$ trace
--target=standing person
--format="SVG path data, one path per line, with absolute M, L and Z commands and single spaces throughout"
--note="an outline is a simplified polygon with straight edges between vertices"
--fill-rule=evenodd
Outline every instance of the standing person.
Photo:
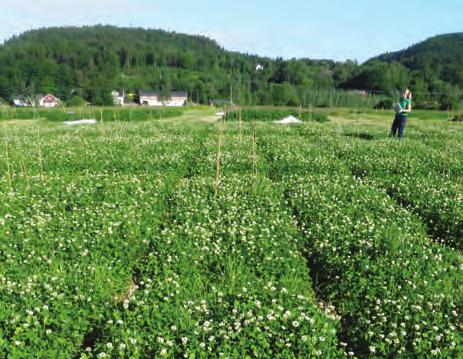
M 407 114 L 411 112 L 411 108 L 412 94 L 409 89 L 405 89 L 402 93 L 402 95 L 398 104 L 400 107 L 396 113 L 391 129 L 390 137 L 395 137 L 398 131 L 398 139 L 402 139 L 404 130 L 407 120 Z

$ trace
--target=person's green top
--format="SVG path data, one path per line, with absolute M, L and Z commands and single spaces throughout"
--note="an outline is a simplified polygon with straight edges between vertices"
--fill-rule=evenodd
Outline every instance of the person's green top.
M 411 100 L 409 99 L 408 99 L 401 97 L 400 102 L 399 100 L 400 107 L 401 105 L 402 110 L 406 110 L 409 105 L 411 104 Z

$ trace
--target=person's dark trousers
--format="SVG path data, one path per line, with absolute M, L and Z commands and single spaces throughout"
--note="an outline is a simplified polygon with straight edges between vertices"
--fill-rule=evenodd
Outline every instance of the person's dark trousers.
M 400 140 L 403 136 L 404 129 L 407 121 L 407 116 L 404 114 L 397 113 L 395 117 L 391 128 L 391 132 L 390 136 L 394 138 L 398 132 L 398 136 Z

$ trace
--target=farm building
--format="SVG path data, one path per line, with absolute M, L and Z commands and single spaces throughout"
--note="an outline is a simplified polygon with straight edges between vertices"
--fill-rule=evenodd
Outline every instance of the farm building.
M 111 92 L 114 100 L 114 104 L 116 105 L 120 105 L 120 106 L 124 105 L 124 99 L 125 95 L 124 90 L 115 90 Z
M 181 91 L 171 92 L 169 97 L 163 99 L 160 92 L 155 92 L 139 91 L 139 102 L 141 105 L 154 106 L 159 106 L 178 107 L 185 106 L 187 102 L 188 97 L 187 92 Z
M 32 105 L 32 102 L 30 97 L 25 96 L 21 95 L 22 96 L 17 96 L 13 98 L 13 105 L 16 107 L 28 107 Z
M 48 94 L 42 97 L 39 97 L 38 104 L 39 106 L 44 107 L 52 108 L 60 105 L 60 100 L 56 97 L 50 94 Z
M 13 105 L 16 107 L 33 107 L 38 106 L 51 108 L 60 105 L 60 100 L 56 97 L 50 94 L 44 95 L 46 96 L 41 95 L 29 96 L 22 95 L 16 96 L 13 100 Z

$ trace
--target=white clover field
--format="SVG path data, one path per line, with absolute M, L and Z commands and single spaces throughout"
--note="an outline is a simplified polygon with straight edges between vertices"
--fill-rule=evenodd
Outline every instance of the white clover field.
M 314 123 L 286 127 L 260 122 L 187 123 L 166 119 L 134 122 L 119 121 L 91 126 L 72 127 L 56 124 L 0 125 L 0 358 L 330 358 L 463 357 L 463 186 L 463 127 L 461 123 L 423 121 L 407 127 L 404 141 L 388 139 L 387 127 Z

